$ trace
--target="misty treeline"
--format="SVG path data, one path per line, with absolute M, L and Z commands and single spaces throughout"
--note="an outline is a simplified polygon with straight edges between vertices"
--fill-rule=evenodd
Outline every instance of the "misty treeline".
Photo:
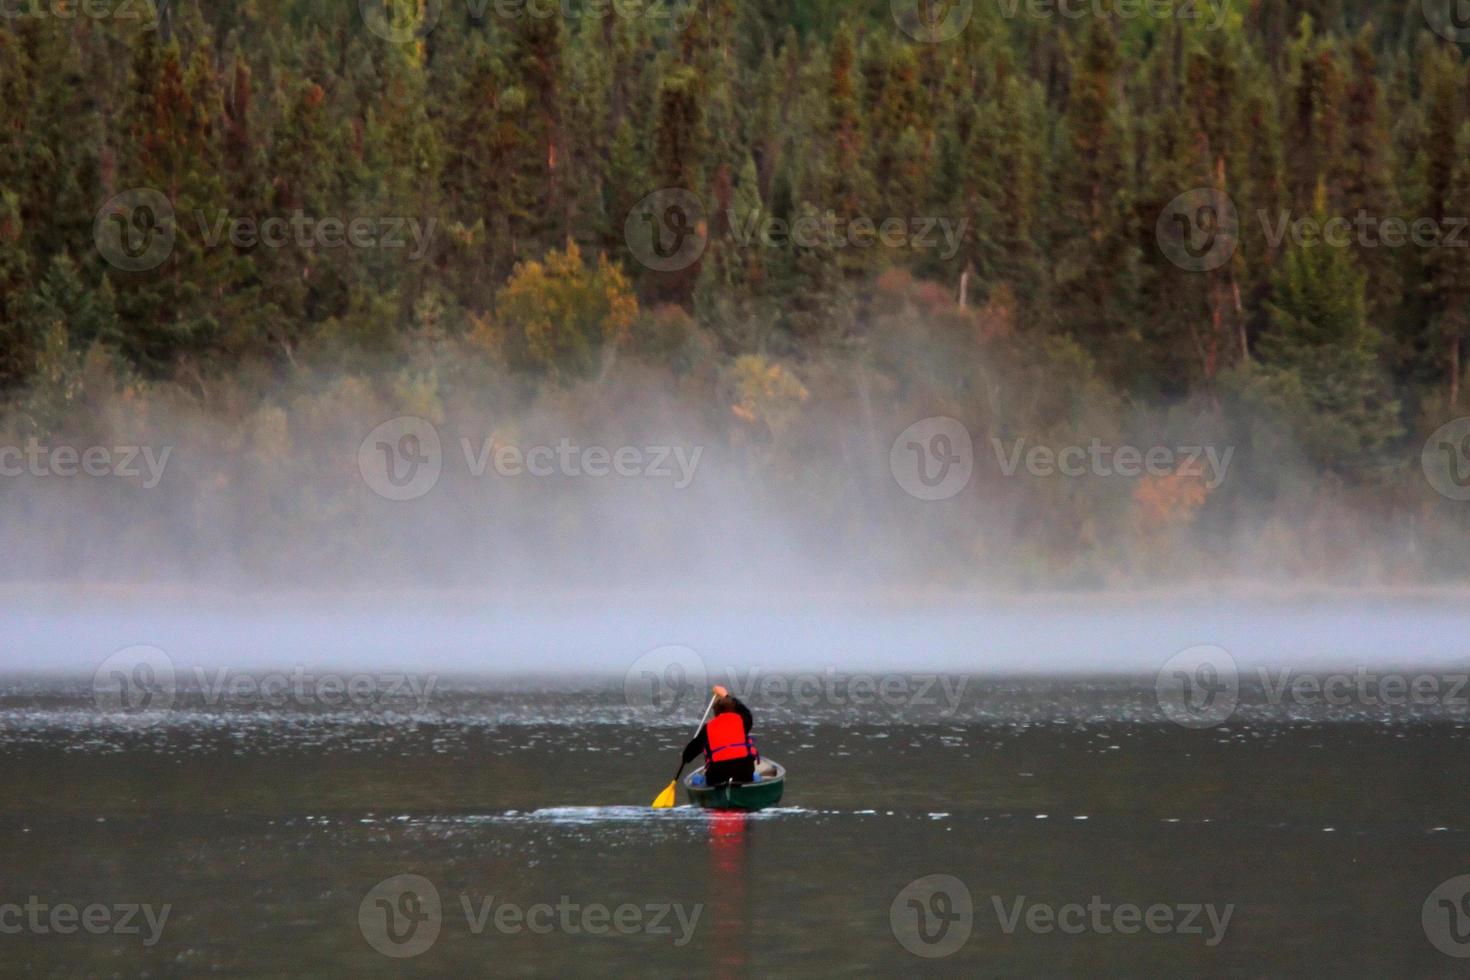
M 1470 260 L 1470 77 L 1458 47 L 1427 29 L 1418 1 L 1179 3 L 1180 15 L 1060 16 L 1032 3 L 979 3 L 957 39 L 923 44 L 898 29 L 887 1 L 701 0 L 624 15 L 573 2 L 570 16 L 533 16 L 513 5 L 387 1 L 396 23 L 436 17 L 419 41 L 394 44 L 368 29 L 358 3 L 174 1 L 153 27 L 117 18 L 30 16 L 0 22 L 0 375 L 6 443 L 172 444 L 172 467 L 156 488 L 126 481 L 4 480 L 7 576 L 185 577 L 214 572 L 508 583 L 529 567 L 555 580 L 606 584 L 636 554 L 653 577 L 760 576 L 761 564 L 858 580 L 1092 587 L 1258 575 L 1362 583 L 1420 582 L 1470 573 L 1470 507 L 1436 495 L 1419 470 L 1426 433 L 1463 412 Z M 585 445 L 702 444 L 709 452 L 693 488 L 469 479 L 458 446 L 566 437 Z M 421 502 L 377 499 L 356 474 L 357 443 L 379 421 L 407 413 L 444 428 L 447 481 Z M 888 446 L 908 424 L 935 414 L 962 419 L 974 438 L 975 478 L 952 501 L 915 501 L 889 475 Z M 1234 454 L 1223 481 L 1187 466 L 1138 478 L 1042 475 L 1005 465 L 1018 449 L 1091 445 L 1208 446 Z M 134 273 L 108 261 L 93 237 L 103 201 L 137 187 L 164 194 L 177 216 L 177 240 L 158 267 Z M 624 231 L 638 201 L 665 187 L 699 195 L 708 243 L 697 263 L 661 273 L 640 262 Z M 1239 214 L 1238 247 L 1223 264 L 1195 272 L 1172 261 L 1157 240 L 1159 215 L 1180 195 L 1202 187 L 1227 195 Z M 302 216 L 419 228 L 404 247 L 331 247 L 297 235 L 274 246 L 230 236 L 237 222 Z M 1431 220 L 1443 241 L 1313 243 L 1294 222 Z M 862 247 L 761 232 L 805 217 L 826 228 L 902 221 L 903 243 Z

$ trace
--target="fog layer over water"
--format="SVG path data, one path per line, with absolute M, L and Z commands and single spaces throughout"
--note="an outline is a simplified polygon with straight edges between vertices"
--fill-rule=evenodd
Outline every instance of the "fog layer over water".
M 673 644 L 694 649 L 708 671 L 870 670 L 1064 674 L 1152 673 L 1182 649 L 1204 644 L 1225 648 L 1242 669 L 1269 666 L 1309 669 L 1470 664 L 1470 605 L 1460 596 L 1402 598 L 1326 597 L 1288 601 L 1259 598 L 999 599 L 989 601 L 721 603 L 591 600 L 497 604 L 456 594 L 417 594 L 352 598 L 140 599 L 112 595 L 47 593 L 44 597 L 11 594 L 0 603 L 6 630 L 0 672 L 90 672 L 117 650 L 140 643 L 163 649 L 181 668 L 319 668 L 394 669 L 466 674 L 623 674 L 651 650 Z

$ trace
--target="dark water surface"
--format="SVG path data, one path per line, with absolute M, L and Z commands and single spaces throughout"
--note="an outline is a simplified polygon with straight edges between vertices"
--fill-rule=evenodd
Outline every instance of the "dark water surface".
M 688 975 L 1275 976 L 1463 976 L 1469 963 L 1436 949 L 1426 926 L 1425 902 L 1443 881 L 1470 872 L 1466 715 L 1462 707 L 1291 710 L 1247 704 L 1221 727 L 1188 730 L 1157 717 L 1151 681 L 1019 680 L 975 683 L 957 705 L 918 710 L 836 704 L 754 707 L 762 750 L 790 767 L 782 807 L 749 818 L 645 809 L 670 774 L 693 719 L 627 708 L 621 683 L 577 691 L 523 682 L 447 681 L 430 707 L 388 703 L 352 711 L 201 703 L 185 698 L 161 717 L 99 714 L 86 681 L 0 683 L 0 903 L 169 907 L 157 939 L 139 912 L 140 933 L 62 934 L 0 915 L 0 971 L 7 975 L 108 976 Z M 1114 913 L 1119 906 L 1156 907 L 1158 933 Z M 935 874 L 958 879 L 938 893 L 912 882 Z M 420 883 L 426 878 L 441 904 L 433 916 Z

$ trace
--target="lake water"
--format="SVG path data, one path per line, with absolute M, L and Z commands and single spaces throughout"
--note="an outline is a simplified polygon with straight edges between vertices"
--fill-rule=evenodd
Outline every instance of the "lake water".
M 629 707 L 621 679 L 575 687 L 531 680 L 445 679 L 426 702 L 387 696 L 348 707 L 263 703 L 183 692 L 165 712 L 100 712 L 88 678 L 0 683 L 0 958 L 11 975 L 438 975 L 967 975 L 1461 976 L 1470 950 L 1470 888 L 1446 881 L 1470 872 L 1466 708 L 1455 696 L 1420 705 L 1274 703 L 1256 688 L 1222 725 L 1191 730 L 1160 715 L 1153 679 L 975 679 L 954 697 L 854 704 L 839 679 L 813 702 L 751 696 L 761 750 L 790 768 L 781 806 L 751 817 L 646 807 L 670 776 L 699 708 Z

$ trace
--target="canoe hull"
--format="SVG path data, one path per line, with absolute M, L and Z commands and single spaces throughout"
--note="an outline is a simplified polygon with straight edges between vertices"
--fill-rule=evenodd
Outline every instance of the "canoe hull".
M 776 775 L 764 777 L 759 782 L 745 783 L 727 783 L 716 786 L 694 785 L 695 777 L 702 777 L 703 767 L 686 777 L 684 783 L 687 800 L 690 804 L 700 808 L 716 810 L 736 810 L 752 812 L 776 805 L 781 799 L 784 791 L 785 769 L 778 764 L 772 763 L 776 770 Z

